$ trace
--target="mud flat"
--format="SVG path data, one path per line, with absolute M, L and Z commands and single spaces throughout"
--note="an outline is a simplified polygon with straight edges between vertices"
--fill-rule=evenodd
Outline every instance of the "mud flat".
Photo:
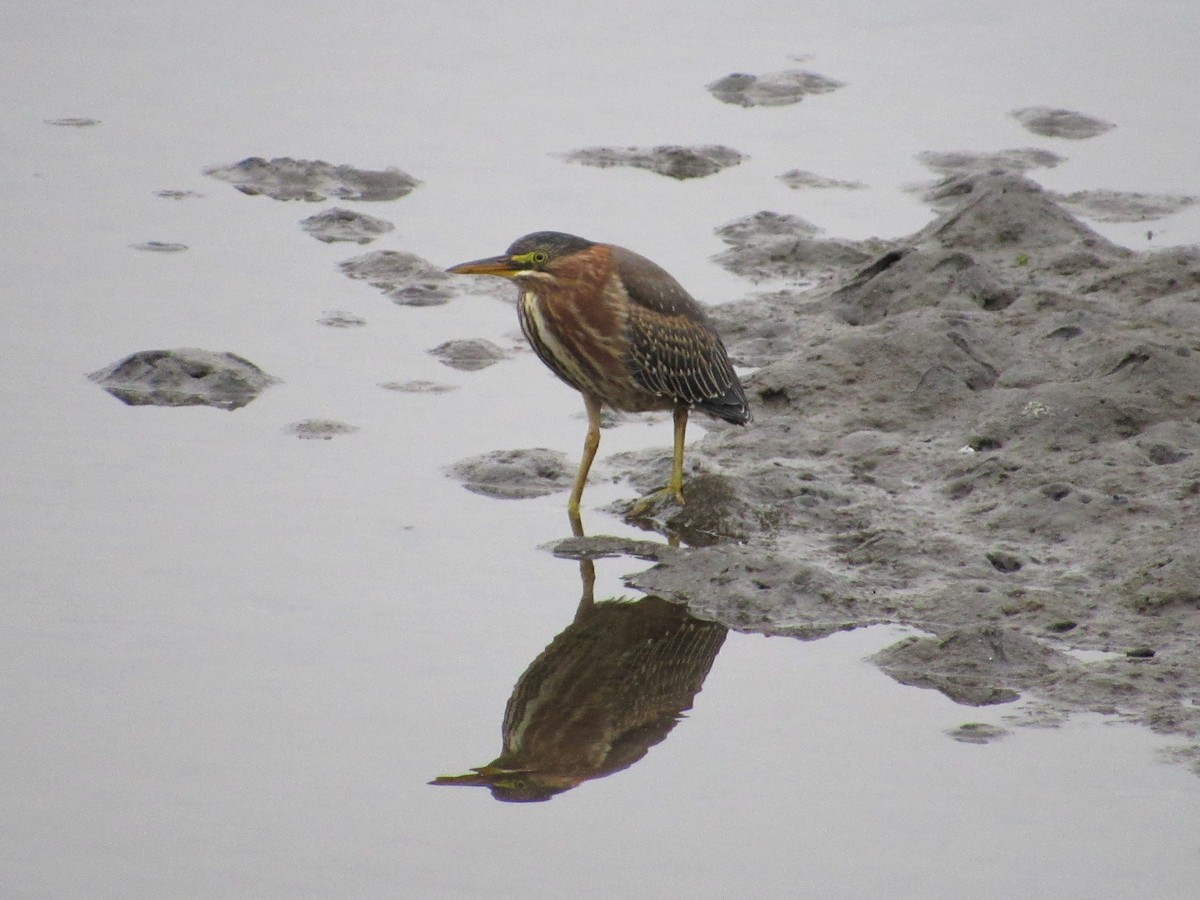
M 690 450 L 687 505 L 661 510 L 654 527 L 681 535 L 693 546 L 630 579 L 639 589 L 687 602 L 695 612 L 738 629 L 810 637 L 876 622 L 905 622 L 926 632 L 886 651 L 878 661 L 896 679 L 937 689 L 965 704 L 986 705 L 1025 696 L 1037 700 L 1042 721 L 1085 709 L 1120 715 L 1164 732 L 1200 739 L 1200 346 L 1200 248 L 1138 253 L 1108 242 L 1022 174 L 992 171 L 951 177 L 937 204 L 942 215 L 922 230 L 881 250 L 865 265 L 850 264 L 809 290 L 780 290 L 713 310 L 736 363 L 757 369 L 745 379 L 756 417 L 749 429 L 718 427 Z M 639 489 L 665 478 L 665 455 L 658 451 L 610 459 Z M 734 243 L 729 253 L 756 253 L 755 245 Z

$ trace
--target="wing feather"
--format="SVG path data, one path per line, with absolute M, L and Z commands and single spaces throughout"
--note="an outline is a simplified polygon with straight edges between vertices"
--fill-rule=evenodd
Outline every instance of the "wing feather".
M 749 409 L 743 389 L 733 369 L 719 335 L 702 308 L 669 274 L 650 261 L 629 251 L 614 248 L 614 257 L 628 300 L 627 333 L 630 374 L 639 385 L 658 396 L 668 397 L 732 422 L 743 423 L 749 420 Z

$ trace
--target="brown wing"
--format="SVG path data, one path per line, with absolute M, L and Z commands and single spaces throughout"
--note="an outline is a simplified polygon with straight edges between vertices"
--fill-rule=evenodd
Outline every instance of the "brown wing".
M 750 418 L 747 400 L 718 334 L 701 307 L 669 274 L 650 261 L 629 251 L 614 247 L 614 261 L 629 298 L 627 327 L 629 371 L 635 380 L 648 391 L 695 407 L 731 422 L 743 425 Z

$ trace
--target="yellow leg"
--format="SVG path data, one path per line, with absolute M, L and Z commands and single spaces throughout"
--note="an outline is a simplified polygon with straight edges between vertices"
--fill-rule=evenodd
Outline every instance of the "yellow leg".
M 675 407 L 673 412 L 674 430 L 674 442 L 671 474 L 667 486 L 635 502 L 629 511 L 629 515 L 634 517 L 643 516 L 661 501 L 667 499 L 672 499 L 680 505 L 684 505 L 684 499 L 682 494 L 685 435 L 689 411 L 687 406 L 682 404 Z
M 588 418 L 588 429 L 584 444 L 582 456 L 568 504 L 568 511 L 573 521 L 578 518 L 581 499 L 590 469 L 600 442 L 600 418 L 601 406 L 599 400 L 585 393 L 584 400 Z
M 682 496 L 685 435 L 689 412 L 689 408 L 684 405 L 677 405 L 673 411 L 674 431 L 674 440 L 672 474 L 666 490 L 682 505 L 684 501 Z

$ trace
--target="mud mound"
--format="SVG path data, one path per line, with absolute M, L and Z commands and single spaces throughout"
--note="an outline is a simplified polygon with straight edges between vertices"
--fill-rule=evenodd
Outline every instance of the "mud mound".
M 566 160 L 596 167 L 626 166 L 645 169 L 680 180 L 709 176 L 729 167 L 738 165 L 746 158 L 744 154 L 726 146 L 712 145 L 689 147 L 667 145 L 650 148 L 631 147 L 625 148 L 594 147 L 581 149 L 562 155 Z
M 806 95 L 832 92 L 843 87 L 843 83 L 812 72 L 797 70 L 788 70 L 761 76 L 743 73 L 733 73 L 707 85 L 709 92 L 721 102 L 747 107 L 788 105 L 800 102 Z
M 172 253 L 185 251 L 189 248 L 185 244 L 174 242 L 152 241 L 148 241 L 131 245 L 133 249 L 136 249 L 149 252 L 166 253 Z
M 448 469 L 449 474 L 462 482 L 468 490 L 491 497 L 505 499 L 521 499 L 540 496 L 568 489 L 572 484 L 574 473 L 564 453 L 541 448 L 489 452 L 460 461 Z
M 318 419 L 309 419 L 290 424 L 285 428 L 286 432 L 303 440 L 331 440 L 335 437 L 357 432 L 360 428 L 336 420 Z
M 1074 192 L 1060 197 L 1060 202 L 1073 211 L 1099 221 L 1110 222 L 1130 222 L 1155 220 L 1173 214 L 1197 203 L 1200 199 L 1190 195 L 1151 194 L 1105 190 L 1091 190 Z
M 632 581 L 640 588 L 698 602 L 700 613 L 749 630 L 806 633 L 884 620 L 915 625 L 931 637 L 907 651 L 908 669 L 926 672 L 927 684 L 966 702 L 996 702 L 1030 691 L 1055 708 L 1117 711 L 1158 728 L 1200 736 L 1200 707 L 1191 688 L 1200 676 L 1200 489 L 1200 249 L 1135 253 L 1104 240 L 1036 185 L 1017 173 L 990 172 L 949 179 L 938 219 L 861 267 L 814 289 L 777 292 L 715 313 L 734 359 L 761 367 L 746 383 L 755 405 L 754 427 L 714 431 L 688 453 L 691 467 L 722 485 L 705 514 L 731 527 L 709 529 L 721 543 L 664 562 Z M 802 222 L 760 214 L 758 232 L 773 228 L 782 242 L 810 237 Z M 1019 646 L 1030 662 L 1018 668 L 985 662 L 990 640 L 1011 660 Z M 1112 655 L 1087 664 L 1061 656 L 1065 647 L 1107 651 Z M 636 483 L 652 480 L 653 465 L 629 458 L 623 468 Z M 659 524 L 666 531 L 688 528 L 684 510 L 671 510 Z M 756 247 L 743 241 L 741 249 L 756 269 Z
M 351 312 L 340 310 L 331 310 L 324 313 L 322 317 L 318 320 L 318 324 L 326 327 L 344 329 L 351 329 L 365 326 L 367 321 Z
M 792 169 L 777 177 L 792 189 L 808 188 L 825 189 L 841 189 L 854 190 L 866 188 L 866 184 L 858 181 L 834 179 L 804 170 Z
M 334 208 L 304 219 L 300 224 L 306 231 L 318 240 L 327 243 L 346 241 L 362 244 L 369 243 L 381 235 L 394 230 L 394 224 L 386 220 L 339 208 Z
M 249 403 L 268 387 L 279 382 L 251 362 L 233 353 L 207 351 L 194 348 L 180 348 L 169 350 L 139 351 L 87 376 L 127 405 L 186 406 L 204 405 L 229 410 L 237 409 Z
M 100 120 L 87 117 L 66 117 L 64 118 L 49 119 L 43 120 L 46 124 L 64 127 L 76 127 L 78 128 L 95 126 L 101 124 Z
M 475 371 L 489 366 L 509 357 L 508 353 L 492 342 L 485 339 L 456 339 L 444 343 L 428 351 L 431 355 L 435 356 L 445 365 L 463 371 Z
M 412 380 L 404 382 L 393 381 L 381 383 L 379 386 L 387 390 L 403 393 L 430 394 L 436 394 L 447 393 L 457 389 L 458 386 L 425 380 Z
M 1095 137 L 1116 127 L 1114 124 L 1076 111 L 1044 107 L 1027 107 L 1010 112 L 1011 116 L 1016 119 L 1028 130 L 1041 136 L 1080 140 Z
M 389 250 L 378 250 L 342 261 L 338 267 L 350 278 L 364 281 L 382 291 L 399 305 L 424 306 L 441 305 L 448 302 L 456 293 L 448 287 L 450 275 L 415 254 Z
M 1035 168 L 1053 168 L 1067 158 L 1053 152 L 1039 148 L 1021 148 L 987 152 L 961 151 L 926 151 L 917 155 L 918 160 L 933 171 L 948 175 L 969 174 L 981 174 L 995 171 L 1022 172 Z
M 798 216 L 761 211 L 721 226 L 715 233 L 731 248 L 715 256 L 714 260 L 730 271 L 754 281 L 773 279 L 797 281 L 836 270 L 862 265 L 886 245 L 877 241 L 855 241 L 819 238 L 820 229 Z
M 360 169 L 347 165 L 335 166 L 323 161 L 299 160 L 285 157 L 268 160 L 260 157 L 251 157 L 230 165 L 208 167 L 202 171 L 205 175 L 231 183 L 237 190 L 249 195 L 263 195 L 278 200 L 301 200 L 316 202 L 332 198 L 362 201 L 385 201 L 398 199 L 411 192 L 420 182 L 395 167 L 377 171 Z

